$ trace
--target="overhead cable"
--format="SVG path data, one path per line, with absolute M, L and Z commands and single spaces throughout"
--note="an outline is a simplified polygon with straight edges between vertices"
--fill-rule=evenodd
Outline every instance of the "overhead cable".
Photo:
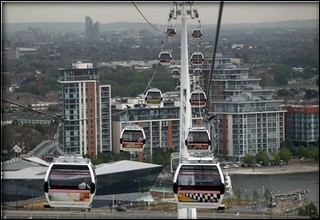
M 223 1 L 220 2 L 220 3 L 218 19 L 216 34 L 215 39 L 213 55 L 212 61 L 211 68 L 208 81 L 207 92 L 207 99 L 208 99 L 206 103 L 205 111 L 205 115 L 207 115 L 210 101 L 210 88 L 213 72 L 215 60 L 216 53 L 218 41 L 220 28 L 222 14 L 223 8 Z

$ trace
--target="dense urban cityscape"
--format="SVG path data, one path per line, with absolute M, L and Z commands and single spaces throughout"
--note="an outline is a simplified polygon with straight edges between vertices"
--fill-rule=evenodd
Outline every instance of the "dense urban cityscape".
M 130 160 L 134 169 L 139 166 L 136 162 L 148 163 L 162 166 L 144 167 L 139 171 L 143 179 L 133 179 L 132 192 L 148 193 L 152 187 L 170 186 L 170 179 L 156 179 L 160 172 L 163 178 L 172 168 L 172 155 L 179 152 L 180 136 L 180 77 L 173 76 L 172 71 L 180 67 L 180 39 L 179 28 L 174 39 L 166 37 L 164 31 L 160 33 L 143 24 L 139 24 L 119 23 L 115 26 L 101 24 L 86 15 L 84 23 L 73 25 L 55 23 L 41 24 L 5 25 L 2 41 L 2 87 L 1 124 L 2 134 L 1 153 L 2 171 L 19 171 L 24 166 L 40 162 L 27 159 L 37 157 L 49 162 L 53 157 L 69 153 L 76 153 L 91 159 L 94 165 L 118 161 L 119 167 L 127 172 L 125 166 L 120 164 L 122 160 Z M 209 90 L 209 112 L 216 121 L 210 132 L 216 138 L 214 153 L 221 163 L 225 172 L 239 169 L 258 169 L 262 167 L 284 167 L 292 161 L 302 161 L 319 162 L 319 20 L 275 23 L 264 25 L 222 25 L 214 63 L 212 59 L 215 25 L 202 25 L 203 37 L 200 43 L 191 38 L 191 32 L 197 25 L 188 25 L 189 53 L 201 51 L 205 58 L 200 74 L 194 71 L 200 66 L 190 65 L 190 88 L 195 90 L 199 84 L 205 91 Z M 121 145 L 122 130 L 129 123 L 143 127 L 146 136 L 144 151 L 124 152 Z M 161 102 L 155 105 L 147 103 L 146 90 L 157 87 L 162 93 Z M 162 51 L 170 51 L 174 62 L 170 65 L 160 65 L 158 58 Z M 318 214 L 318 200 L 303 210 L 301 215 L 313 217 Z M 192 107 L 192 118 L 195 124 L 203 119 L 203 108 Z M 14 190 L 3 194 L 5 202 L 17 201 L 17 184 Z M 36 183 L 31 183 L 32 195 L 21 196 L 27 198 L 41 196 L 43 187 L 35 191 Z M 236 198 L 242 198 L 236 186 L 233 193 Z M 252 199 L 260 200 L 258 191 L 253 192 Z M 167 26 L 157 25 L 158 30 L 165 30 Z M 289 214 L 282 209 L 275 214 Z M 214 64 L 211 80 L 209 71 Z M 274 197 L 282 198 L 280 192 Z M 105 207 L 97 202 L 97 207 Z

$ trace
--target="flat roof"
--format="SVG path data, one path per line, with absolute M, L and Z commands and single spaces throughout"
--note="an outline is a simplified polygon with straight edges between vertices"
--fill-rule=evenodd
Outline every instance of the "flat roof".
M 12 160 L 4 162 L 10 165 L 10 163 L 17 168 L 15 169 L 2 169 L 2 175 L 3 179 L 45 179 L 45 177 L 49 164 L 45 161 L 39 158 L 34 157 L 32 158 L 26 158 L 22 159 L 16 158 Z M 150 168 L 163 167 L 163 165 L 152 164 L 148 163 L 125 160 L 118 161 L 107 163 L 103 163 L 95 166 L 96 175 L 98 176 L 113 173 L 124 172 L 136 170 L 146 169 Z M 26 162 L 29 161 L 30 163 L 26 168 Z M 1 166 L 3 167 L 3 162 Z

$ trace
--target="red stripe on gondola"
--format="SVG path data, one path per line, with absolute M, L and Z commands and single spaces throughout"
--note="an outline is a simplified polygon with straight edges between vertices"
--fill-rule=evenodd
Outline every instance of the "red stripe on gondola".
M 72 189 L 49 189 L 50 194 L 52 192 L 57 192 L 72 193 L 90 193 L 90 190 L 73 189 Z

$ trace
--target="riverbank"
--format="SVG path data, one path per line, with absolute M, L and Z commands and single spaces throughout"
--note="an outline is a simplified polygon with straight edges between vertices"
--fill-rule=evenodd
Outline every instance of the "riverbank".
M 243 167 L 235 168 L 223 169 L 224 173 L 229 175 L 236 174 L 248 174 L 252 175 L 252 174 L 256 175 L 263 174 L 261 175 L 272 174 L 282 174 L 308 172 L 319 172 L 319 161 L 302 161 L 298 159 L 291 159 L 288 164 L 282 165 L 271 166 L 251 167 Z

